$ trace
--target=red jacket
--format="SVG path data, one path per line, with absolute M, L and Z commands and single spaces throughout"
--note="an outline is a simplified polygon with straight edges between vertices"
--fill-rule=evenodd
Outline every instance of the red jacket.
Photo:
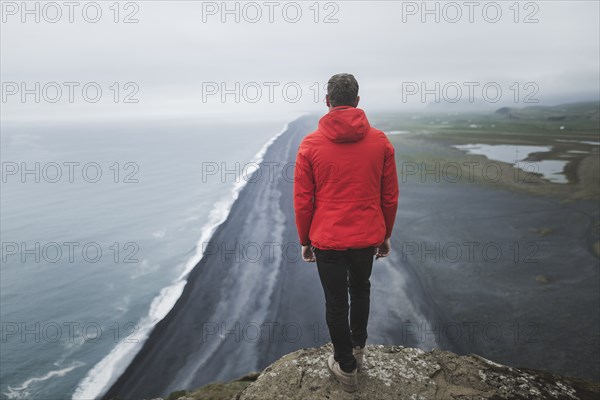
M 317 130 L 307 135 L 300 144 L 295 165 L 294 194 L 295 219 L 301 245 L 312 244 L 315 248 L 339 250 L 377 246 L 391 236 L 396 214 L 399 192 L 393 146 L 383 132 L 371 127 L 362 109 L 346 106 L 340 106 L 332 109 L 320 119 Z

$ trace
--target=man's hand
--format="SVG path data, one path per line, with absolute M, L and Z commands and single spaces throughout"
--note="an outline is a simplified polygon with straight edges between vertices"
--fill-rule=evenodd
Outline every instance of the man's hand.
M 304 246 L 303 244 L 302 249 L 302 257 L 304 261 L 309 262 L 314 262 L 316 261 L 313 249 L 314 248 L 310 245 Z
M 389 255 L 391 251 L 391 245 L 390 238 L 387 238 L 382 244 L 377 247 L 375 252 L 376 258 L 376 259 L 389 256 Z

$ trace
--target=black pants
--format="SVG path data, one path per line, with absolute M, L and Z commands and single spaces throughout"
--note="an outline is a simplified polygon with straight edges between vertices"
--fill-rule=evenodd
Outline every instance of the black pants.
M 367 337 L 367 327 L 370 303 L 370 282 L 374 253 L 374 247 L 360 249 L 349 249 L 344 251 L 315 249 L 315 255 L 320 278 L 324 291 L 326 303 L 326 320 L 334 349 L 334 357 L 343 371 L 350 372 L 356 368 L 356 362 L 351 349 L 356 346 L 364 347 Z M 350 295 L 351 305 L 348 304 L 348 291 Z M 350 325 L 347 319 L 350 309 Z

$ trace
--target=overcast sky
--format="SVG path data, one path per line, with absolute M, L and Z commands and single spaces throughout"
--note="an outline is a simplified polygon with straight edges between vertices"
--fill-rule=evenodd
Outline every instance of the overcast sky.
M 292 115 L 307 111 L 324 111 L 324 86 L 332 73 L 352 72 L 360 82 L 361 107 L 371 110 L 386 109 L 409 110 L 423 108 L 438 96 L 441 103 L 468 103 L 471 92 L 479 105 L 493 109 L 503 105 L 527 106 L 526 100 L 547 104 L 598 98 L 600 62 L 599 1 L 554 1 L 520 2 L 516 8 L 513 1 L 485 2 L 427 2 L 430 13 L 425 15 L 421 2 L 357 1 L 316 2 L 227 2 L 230 13 L 225 15 L 221 2 L 165 1 L 122 2 L 117 16 L 111 2 L 98 2 L 102 15 L 97 19 L 95 6 L 82 1 L 72 11 L 73 22 L 69 22 L 69 8 L 59 2 L 61 17 L 56 7 L 28 1 L 31 11 L 38 5 L 40 22 L 35 22 L 36 12 L 23 14 L 21 2 L 2 2 L 1 42 L 2 120 L 18 120 L 192 117 L 209 118 L 235 115 L 265 118 L 275 114 Z M 21 98 L 23 86 L 36 92 L 35 83 L 40 82 L 40 103 L 36 103 L 34 93 Z M 63 82 L 73 82 L 73 103 L 69 103 L 69 86 Z M 103 95 L 94 103 L 97 86 Z M 138 103 L 124 103 L 127 95 Z M 138 23 L 123 23 L 127 16 Z M 56 85 L 63 90 L 57 100 Z M 87 99 L 82 92 L 83 85 L 87 85 Z M 423 100 L 423 89 L 431 90 Z M 222 89 L 230 90 L 223 99 Z

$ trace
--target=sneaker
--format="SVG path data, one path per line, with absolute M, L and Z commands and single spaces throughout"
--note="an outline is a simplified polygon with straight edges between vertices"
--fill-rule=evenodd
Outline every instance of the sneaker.
M 350 373 L 344 372 L 340 367 L 339 363 L 334 359 L 333 353 L 328 359 L 328 367 L 330 371 L 336 380 L 340 383 L 343 390 L 347 392 L 354 392 L 358 390 L 357 370 L 355 369 Z
M 363 368 L 364 358 L 366 350 L 366 346 L 361 348 L 360 346 L 357 346 L 353 348 L 353 354 L 356 360 L 358 372 L 362 371 Z

